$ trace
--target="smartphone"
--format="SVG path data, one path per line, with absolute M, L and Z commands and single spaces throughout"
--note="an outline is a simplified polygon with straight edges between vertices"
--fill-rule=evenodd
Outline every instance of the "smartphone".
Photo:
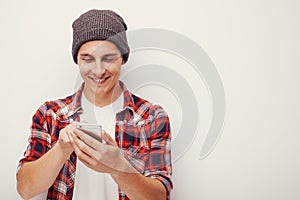
M 77 123 L 76 125 L 76 129 L 77 128 L 86 134 L 99 141 L 100 142 L 102 142 L 102 136 L 101 138 L 102 133 L 102 129 L 101 125 L 93 124 L 81 123 Z

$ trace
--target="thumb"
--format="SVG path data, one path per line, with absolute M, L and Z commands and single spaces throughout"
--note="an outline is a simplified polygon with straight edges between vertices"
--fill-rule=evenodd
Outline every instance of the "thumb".
M 106 132 L 103 130 L 102 131 L 102 135 L 103 139 L 106 143 L 107 144 L 114 146 L 117 146 L 117 144 L 115 140 Z

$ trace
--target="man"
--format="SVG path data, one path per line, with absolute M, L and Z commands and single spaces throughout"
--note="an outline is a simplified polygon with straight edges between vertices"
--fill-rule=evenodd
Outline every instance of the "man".
M 126 36 L 127 27 L 123 19 L 116 12 L 109 10 L 89 10 L 73 22 L 73 40 L 72 53 L 74 61 L 78 64 L 80 73 L 84 82 L 76 93 L 65 98 L 44 103 L 36 112 L 32 119 L 31 134 L 28 147 L 20 161 L 17 174 L 17 190 L 24 199 L 29 199 L 37 195 L 43 196 L 43 193 L 49 199 L 135 199 L 139 200 L 146 199 L 168 199 L 172 188 L 171 176 L 172 172 L 170 143 L 171 139 L 169 119 L 165 111 L 158 105 L 154 105 L 143 99 L 129 92 L 124 84 L 119 80 L 121 67 L 128 60 L 129 52 Z M 102 135 L 103 141 L 99 142 L 76 127 L 77 122 L 84 122 L 90 124 L 99 124 L 103 127 Z

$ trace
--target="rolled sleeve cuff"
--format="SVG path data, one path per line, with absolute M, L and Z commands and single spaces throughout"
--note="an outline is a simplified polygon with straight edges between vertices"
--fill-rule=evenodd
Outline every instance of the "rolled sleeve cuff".
M 157 174 L 150 174 L 146 175 L 146 177 L 153 178 L 154 178 L 160 181 L 165 187 L 167 194 L 167 199 L 170 199 L 170 194 L 173 187 L 173 185 L 170 179 L 170 178 L 165 177 L 164 175 L 159 174 L 155 173 Z

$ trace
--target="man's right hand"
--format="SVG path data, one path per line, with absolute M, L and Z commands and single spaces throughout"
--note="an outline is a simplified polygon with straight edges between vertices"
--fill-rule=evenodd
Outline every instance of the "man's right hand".
M 30 199 L 39 194 L 45 191 L 53 184 L 63 165 L 70 156 L 74 149 L 70 141 L 70 135 L 76 127 L 76 122 L 73 122 L 65 127 L 65 128 L 60 130 L 58 139 L 55 145 L 46 153 L 38 159 L 24 164 L 17 174 L 17 188 L 20 195 L 25 199 Z
M 73 152 L 74 150 L 74 149 L 71 143 L 70 138 L 70 133 L 71 135 L 76 127 L 76 122 L 74 122 L 64 127 L 66 128 L 61 129 L 59 133 L 58 144 L 64 152 L 69 154 Z

